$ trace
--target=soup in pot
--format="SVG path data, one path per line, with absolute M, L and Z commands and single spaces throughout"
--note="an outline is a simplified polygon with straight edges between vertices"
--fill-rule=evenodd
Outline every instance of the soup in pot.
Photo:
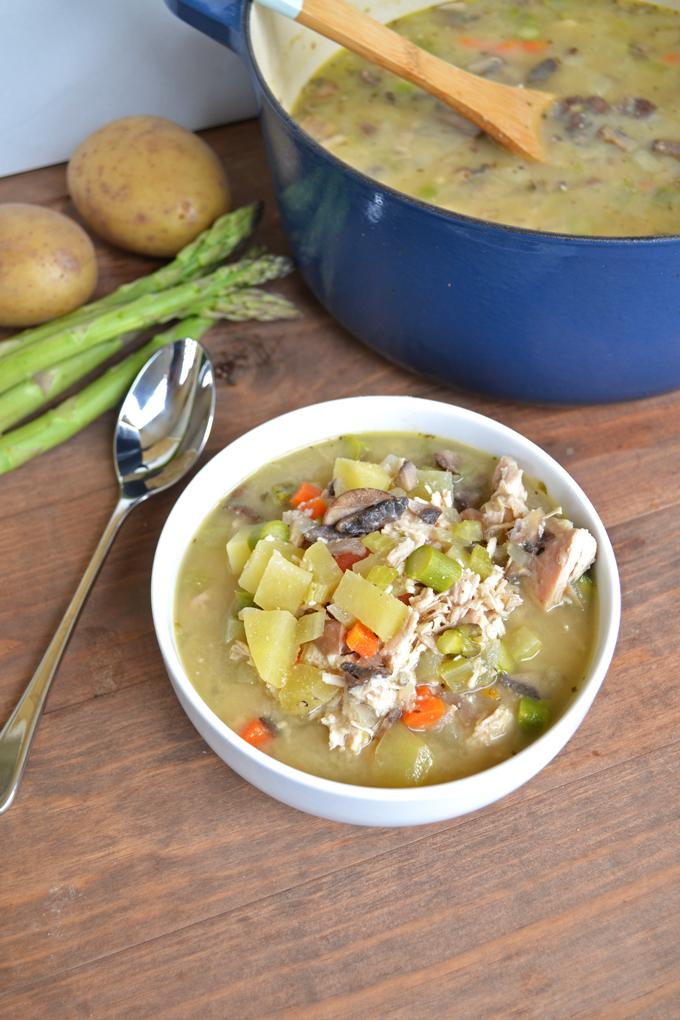
M 505 84 L 546 90 L 559 96 L 544 123 L 543 139 L 549 161 L 540 164 L 512 155 L 455 112 L 425 92 L 344 49 L 338 52 L 303 89 L 291 112 L 302 128 L 340 159 L 383 184 L 443 208 L 503 224 L 569 234 L 612 236 L 669 235 L 680 231 L 680 12 L 648 4 L 617 0 L 524 0 L 513 4 L 499 0 L 456 0 L 399 19 L 389 26 L 420 47 L 463 69 Z
M 177 646 L 188 678 L 213 712 L 254 747 L 302 771 L 338 781 L 369 786 L 404 786 L 444 782 L 479 772 L 519 752 L 557 720 L 585 679 L 594 643 L 597 615 L 597 589 L 589 571 L 597 551 L 591 534 L 566 520 L 541 483 L 526 477 L 512 457 L 497 458 L 446 440 L 411 434 L 372 434 L 328 440 L 262 467 L 209 514 L 189 546 L 178 579 L 175 610 Z

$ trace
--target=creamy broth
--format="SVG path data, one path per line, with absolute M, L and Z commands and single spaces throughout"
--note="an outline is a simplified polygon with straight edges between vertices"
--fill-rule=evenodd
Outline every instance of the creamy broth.
M 515 4 L 493 0 L 460 0 L 397 19 L 390 27 L 419 46 L 457 66 L 502 83 L 546 90 L 561 97 L 546 118 L 543 135 L 548 161 L 542 165 L 513 156 L 433 97 L 344 49 L 337 53 L 302 90 L 291 113 L 304 129 L 339 158 L 382 183 L 443 208 L 504 224 L 570 234 L 613 236 L 669 235 L 680 231 L 680 13 L 648 4 L 601 0 L 530 0 Z
M 177 583 L 175 616 L 178 650 L 189 679 L 203 700 L 223 722 L 274 758 L 311 774 L 358 785 L 393 786 L 439 783 L 479 772 L 520 751 L 559 717 L 584 681 L 592 651 L 598 611 L 596 589 L 588 575 L 570 585 L 552 609 L 540 604 L 531 566 L 563 540 L 589 534 L 563 525 L 542 485 L 516 473 L 513 464 L 446 440 L 411 434 L 369 435 L 339 438 L 302 450 L 260 469 L 210 513 L 189 545 Z M 283 677 L 266 671 L 257 657 L 252 620 L 282 619 L 287 614 L 265 599 L 265 573 L 245 590 L 255 558 L 268 548 L 267 571 L 273 568 L 272 546 L 284 550 L 279 562 L 299 578 L 319 543 L 332 553 L 337 576 L 329 590 L 320 589 L 316 565 L 301 605 L 286 603 L 298 621 L 324 612 L 323 636 L 296 647 Z M 455 627 L 435 621 L 427 646 L 413 643 L 410 666 L 395 648 L 409 629 L 399 623 L 393 638 L 386 631 L 373 648 L 356 644 L 355 632 L 365 635 L 339 594 L 347 586 L 368 589 L 402 619 L 414 617 L 427 630 L 427 599 L 457 612 Z M 371 490 L 377 497 L 369 512 L 387 515 L 385 524 L 371 531 L 361 508 L 329 528 L 311 518 Z M 445 580 L 432 590 L 431 574 L 418 573 L 400 545 L 410 533 L 427 540 L 424 546 L 444 564 Z M 288 712 L 281 703 L 294 675 L 308 677 L 316 672 L 320 702 L 299 702 Z M 478 594 L 486 584 L 499 613 L 474 616 L 474 603 L 463 590 L 472 581 Z M 316 486 L 319 495 L 293 509 L 289 501 L 302 484 Z M 287 520 L 289 541 L 265 532 Z M 381 487 L 369 490 L 352 484 L 352 478 L 369 478 Z M 329 652 L 327 638 L 342 633 L 335 657 Z M 462 646 L 436 647 L 443 632 Z M 380 700 L 356 701 L 375 685 Z M 440 465 L 441 451 L 453 459 L 447 471 Z M 449 589 L 447 570 L 459 578 Z M 264 682 L 255 665 L 255 659 L 270 682 Z M 376 629 L 393 626 L 382 618 Z M 501 515 L 516 517 L 495 525 Z M 531 539 L 528 525 L 539 527 Z

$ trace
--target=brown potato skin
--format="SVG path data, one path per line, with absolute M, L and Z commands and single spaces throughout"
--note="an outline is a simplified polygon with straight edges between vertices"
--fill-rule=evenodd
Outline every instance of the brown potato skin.
M 23 203 L 1 203 L 0 208 L 0 327 L 22 327 L 35 325 L 67 313 L 79 307 L 90 297 L 97 283 L 97 265 L 94 247 L 90 238 L 78 224 L 62 214 L 40 206 Z
M 70 193 L 79 212 L 90 228 L 106 240 L 126 250 L 157 257 L 171 257 L 230 208 L 230 191 L 225 171 L 212 149 L 193 133 L 168 120 L 151 116 L 132 116 L 111 122 L 90 135 L 76 149 L 68 165 L 67 180 Z

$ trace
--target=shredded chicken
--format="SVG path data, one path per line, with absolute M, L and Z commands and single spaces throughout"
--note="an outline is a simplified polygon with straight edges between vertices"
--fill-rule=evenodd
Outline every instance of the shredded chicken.
M 471 741 L 488 746 L 494 741 L 506 735 L 514 725 L 515 717 L 507 706 L 501 705 L 491 714 L 477 724 L 470 738 Z

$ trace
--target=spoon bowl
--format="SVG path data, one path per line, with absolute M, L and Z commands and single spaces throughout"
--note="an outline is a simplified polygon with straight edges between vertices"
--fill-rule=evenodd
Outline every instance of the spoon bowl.
M 17 706 L 0 734 L 0 814 L 10 806 L 16 794 L 48 692 L 80 612 L 120 525 L 132 508 L 153 494 L 168 488 L 185 475 L 200 456 L 211 430 L 215 406 L 215 378 L 211 359 L 201 344 L 191 338 L 167 344 L 149 360 L 133 383 L 123 403 L 114 434 L 114 464 L 120 491 L 118 503 L 63 619 L 40 664 Z

